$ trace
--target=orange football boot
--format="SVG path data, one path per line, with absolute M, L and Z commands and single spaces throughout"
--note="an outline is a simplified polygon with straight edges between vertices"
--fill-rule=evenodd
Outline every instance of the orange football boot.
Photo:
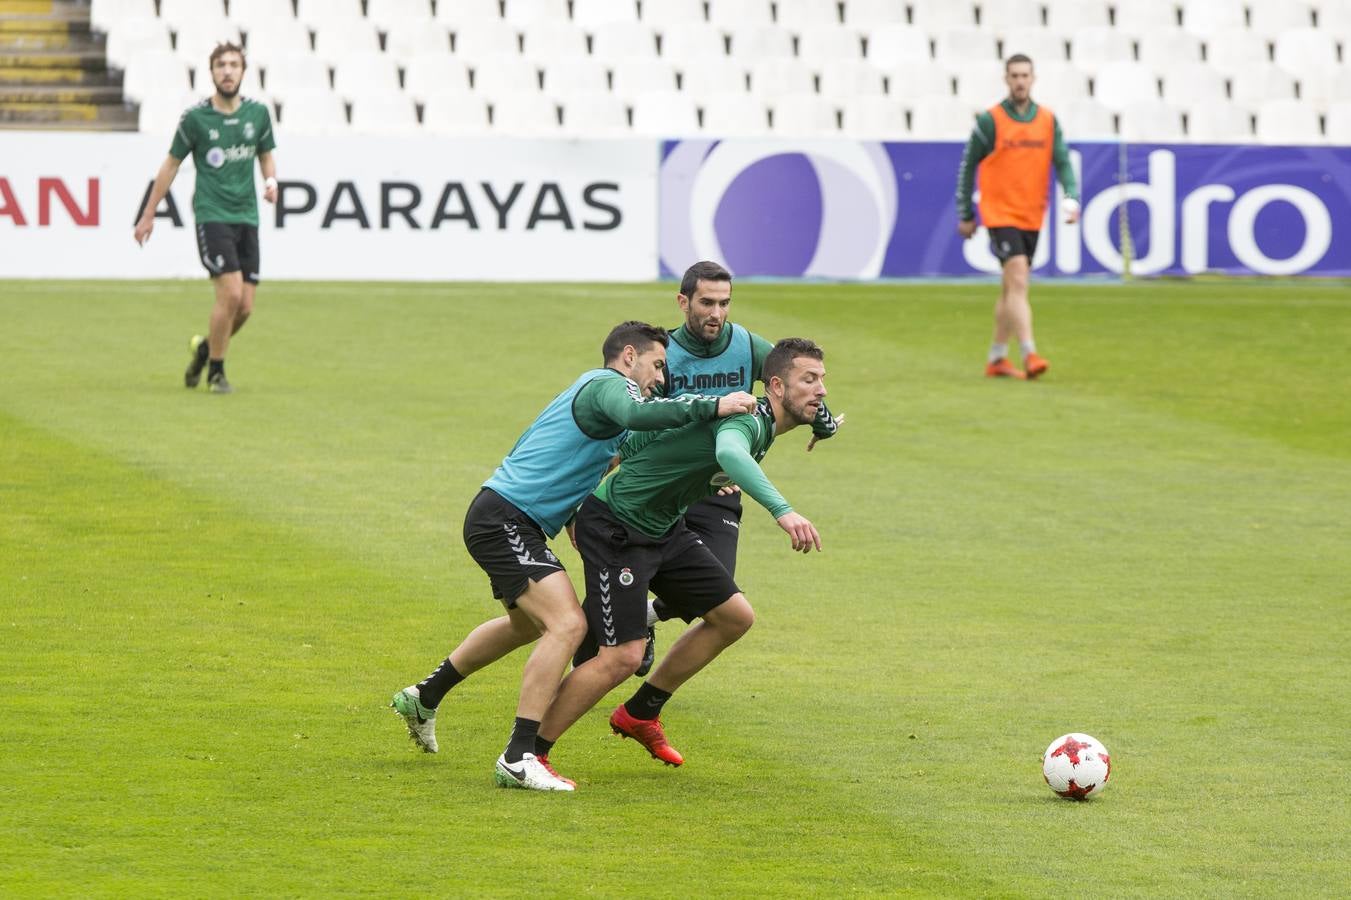
M 1034 379 L 1045 373 L 1049 368 L 1049 362 L 1035 353 L 1028 353 L 1024 359 L 1024 363 L 1027 379 Z
M 1018 369 L 1005 358 L 988 363 L 985 370 L 986 377 L 1005 377 L 1023 380 L 1026 377 L 1022 371 Z

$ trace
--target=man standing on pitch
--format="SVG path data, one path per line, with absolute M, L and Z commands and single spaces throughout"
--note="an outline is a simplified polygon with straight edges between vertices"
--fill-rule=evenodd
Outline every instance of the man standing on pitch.
M 616 709 L 609 720 L 613 731 L 640 741 L 655 758 L 678 767 L 684 759 L 667 741 L 659 717 L 664 704 L 678 688 L 748 631 L 754 621 L 754 611 L 726 569 L 685 522 L 684 515 L 692 503 L 733 482 L 768 510 L 791 539 L 793 551 L 821 550 L 820 536 L 812 523 L 791 508 L 758 466 L 778 435 L 816 420 L 826 394 L 823 352 L 810 340 L 791 338 L 779 341 L 763 362 L 766 393 L 753 413 L 631 438 L 622 449 L 624 459 L 617 472 L 584 501 L 577 514 L 576 541 L 585 566 L 587 623 L 600 642 L 599 653 L 573 669 L 563 681 L 538 730 L 535 754 L 547 755 L 561 735 L 610 690 L 634 673 L 641 662 L 647 628 L 647 592 L 654 589 L 677 616 L 701 619 L 683 633 L 630 700 Z
M 238 95 L 246 64 L 242 48 L 231 43 L 218 44 L 210 56 L 210 69 L 215 89 L 213 96 L 189 108 L 180 119 L 168 155 L 159 170 L 133 233 L 138 244 L 144 244 L 153 231 L 155 211 L 169 190 L 183 159 L 191 152 L 197 172 L 193 202 L 199 258 L 213 281 L 215 292 L 208 337 L 194 336 L 190 343 L 191 358 L 184 377 L 186 387 L 195 388 L 208 365 L 208 389 L 214 393 L 231 394 L 232 389 L 225 376 L 224 361 L 231 336 L 243 326 L 252 312 L 260 268 L 257 210 L 253 169 L 255 157 L 264 178 L 264 199 L 275 204 L 278 190 L 273 152 L 275 141 L 267 105 Z
M 471 555 L 489 577 L 493 593 L 508 613 L 479 625 L 424 681 L 395 693 L 391 705 L 404 720 L 411 738 L 427 752 L 437 752 L 435 713 L 444 695 L 468 676 L 529 642 L 538 641 L 525 665 L 514 727 L 507 747 L 496 763 L 495 780 L 504 787 L 568 791 L 575 785 L 552 770 L 546 753 L 535 754 L 535 742 L 540 719 L 557 691 L 564 669 L 586 630 L 586 622 L 565 569 L 547 545 L 573 516 L 579 504 L 597 485 L 631 430 L 661 429 L 743 413 L 755 407 L 755 397 L 743 392 L 720 398 L 690 395 L 677 400 L 645 399 L 664 378 L 667 332 L 645 323 L 630 321 L 614 327 L 602 346 L 604 366 L 583 373 L 541 412 L 488 480 L 470 506 L 464 524 L 464 542 Z
M 994 334 L 985 372 L 988 377 L 1036 378 L 1046 372 L 1050 364 L 1036 352 L 1028 293 L 1031 266 L 1047 206 L 1051 164 L 1066 194 L 1065 209 L 1067 224 L 1079 218 L 1078 187 L 1058 120 L 1050 110 L 1032 101 L 1033 65 L 1029 57 L 1019 54 L 1007 58 L 1005 79 L 1010 96 L 978 116 L 961 161 L 957 186 L 958 230 L 964 241 L 974 234 L 977 226 L 972 206 L 973 187 L 979 167 L 981 220 L 989 232 L 993 251 L 1002 264 L 1001 292 L 995 308 Z M 1025 369 L 1021 371 L 1008 361 L 1009 338 L 1018 339 Z

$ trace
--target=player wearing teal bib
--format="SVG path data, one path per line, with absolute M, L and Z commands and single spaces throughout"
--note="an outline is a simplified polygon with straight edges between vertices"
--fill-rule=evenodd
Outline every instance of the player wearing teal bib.
M 649 397 L 664 378 L 666 335 L 663 329 L 639 322 L 626 322 L 613 329 L 602 347 L 605 367 L 586 371 L 551 402 L 529 426 L 471 504 L 464 523 L 464 542 L 472 557 L 488 575 L 494 596 L 503 602 L 507 614 L 478 625 L 426 680 L 395 693 L 391 704 L 405 722 L 411 738 L 426 752 L 436 752 L 435 715 L 443 696 L 467 676 L 525 644 L 538 641 L 526 663 L 511 740 L 495 767 L 495 779 L 504 786 L 546 790 L 572 790 L 574 785 L 551 769 L 546 754 L 534 754 L 537 728 L 573 652 L 587 628 L 569 577 L 548 544 L 600 480 L 631 429 L 662 429 L 741 413 L 754 408 L 754 398 L 745 392 L 720 398 L 693 395 L 675 399 Z
M 794 511 L 758 466 L 778 435 L 816 419 L 825 396 L 823 352 L 813 342 L 796 338 L 780 341 L 765 359 L 763 371 L 767 393 L 753 413 L 652 434 L 636 435 L 624 444 L 620 469 L 584 501 L 577 514 L 576 542 L 585 567 L 587 621 L 600 646 L 598 654 L 574 668 L 563 681 L 538 730 L 534 753 L 546 756 L 562 734 L 609 691 L 635 672 L 642 659 L 647 629 L 647 592 L 653 589 L 677 615 L 700 619 L 681 636 L 630 700 L 613 712 L 610 721 L 613 731 L 639 740 L 656 759 L 680 766 L 684 759 L 666 740 L 659 717 L 664 704 L 678 688 L 744 634 L 754 622 L 754 612 L 730 574 L 685 522 L 687 508 L 732 482 L 765 507 L 790 536 L 795 552 L 821 548 L 820 537 L 812 523 Z
M 213 394 L 233 392 L 225 377 L 224 361 L 230 339 L 242 327 L 252 312 L 260 268 L 257 209 L 253 171 L 255 159 L 264 177 L 264 197 L 269 203 L 277 200 L 276 166 L 272 154 L 276 144 L 267 105 L 238 96 L 246 63 L 241 47 L 228 43 L 218 45 L 210 56 L 210 68 L 215 88 L 215 95 L 188 109 L 179 121 L 168 155 L 157 174 L 133 233 L 137 243 L 143 245 L 153 232 L 155 212 L 177 174 L 181 162 L 191 153 L 197 174 L 193 202 L 199 257 L 214 283 L 215 297 L 208 337 L 194 336 L 190 342 L 190 361 L 183 380 L 188 388 L 195 388 L 208 365 L 208 387 Z

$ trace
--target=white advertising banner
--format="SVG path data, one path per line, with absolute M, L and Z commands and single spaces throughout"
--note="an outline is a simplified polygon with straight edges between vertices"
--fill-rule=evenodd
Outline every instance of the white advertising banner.
M 258 175 L 262 278 L 356 280 L 650 280 L 657 277 L 657 172 L 660 148 L 656 141 L 584 141 L 493 138 L 288 137 L 281 131 L 276 152 L 280 197 L 275 208 L 262 200 Z M 168 148 L 170 134 L 7 134 L 0 138 L 0 277 L 125 278 L 207 277 L 197 255 L 192 207 L 194 173 L 191 159 L 184 161 L 144 248 L 133 242 L 133 222 Z

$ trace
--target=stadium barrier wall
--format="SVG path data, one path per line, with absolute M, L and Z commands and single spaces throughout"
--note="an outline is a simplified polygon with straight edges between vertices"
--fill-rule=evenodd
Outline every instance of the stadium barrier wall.
M 739 275 L 849 279 L 961 276 L 998 271 L 983 235 L 963 243 L 957 236 L 953 190 L 962 144 L 759 140 L 710 141 L 465 139 L 371 137 L 285 138 L 276 153 L 282 190 L 278 206 L 259 205 L 264 278 L 363 280 L 648 280 L 669 277 L 699 257 L 723 260 Z M 1034 263 L 1046 275 L 1110 275 L 1123 271 L 1122 220 L 1133 252 L 1132 274 L 1351 275 L 1351 148 L 1085 144 L 1071 146 L 1084 197 L 1082 223 L 1070 227 L 1048 215 Z M 10 134 L 0 157 L 0 277 L 202 278 L 193 229 L 191 160 L 184 163 L 145 248 L 132 242 L 132 224 L 167 148 L 167 138 L 146 135 Z

